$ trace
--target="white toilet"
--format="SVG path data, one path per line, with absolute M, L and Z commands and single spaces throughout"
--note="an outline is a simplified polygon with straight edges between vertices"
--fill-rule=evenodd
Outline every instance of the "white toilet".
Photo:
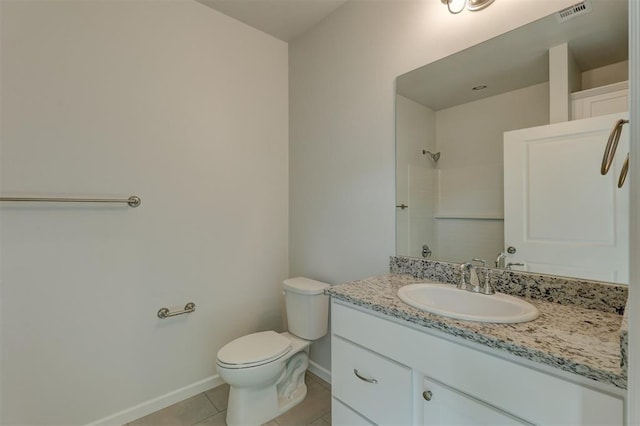
M 305 398 L 307 391 L 304 379 L 308 364 L 309 344 L 327 334 L 328 322 L 328 307 L 329 297 L 324 294 L 324 289 L 328 288 L 329 284 L 301 277 L 285 280 L 283 283 L 289 332 L 279 333 L 268 331 L 250 334 L 234 340 L 220 349 L 216 359 L 218 373 L 222 379 L 230 385 L 226 422 L 229 426 L 244 425 L 257 425 L 265 423 L 290 409 Z

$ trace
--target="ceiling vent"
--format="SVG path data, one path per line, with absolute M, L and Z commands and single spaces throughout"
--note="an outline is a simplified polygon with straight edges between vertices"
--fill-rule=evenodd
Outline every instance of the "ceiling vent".
M 576 4 L 560 11 L 556 13 L 556 17 L 559 23 L 562 23 L 574 18 L 585 14 L 591 12 L 592 6 L 590 0 L 586 0 Z

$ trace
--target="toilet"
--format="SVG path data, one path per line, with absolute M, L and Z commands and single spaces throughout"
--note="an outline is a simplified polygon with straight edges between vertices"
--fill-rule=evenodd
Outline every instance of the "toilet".
M 265 423 L 287 411 L 305 398 L 307 390 L 304 378 L 309 362 L 308 354 L 311 343 L 325 335 L 328 327 L 328 309 L 329 297 L 323 294 L 329 284 L 301 277 L 284 280 L 283 284 L 287 317 L 288 332 L 263 331 L 240 337 L 223 346 L 218 352 L 216 362 L 219 375 L 230 387 L 226 421 L 228 426 L 245 425 L 257 425 Z

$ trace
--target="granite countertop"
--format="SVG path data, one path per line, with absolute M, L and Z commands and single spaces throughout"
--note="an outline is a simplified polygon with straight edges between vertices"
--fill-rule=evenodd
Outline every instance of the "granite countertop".
M 627 377 L 622 365 L 620 332 L 624 317 L 618 313 L 586 308 L 578 305 L 566 305 L 539 299 L 522 297 L 537 308 L 540 313 L 539 318 L 531 322 L 515 324 L 497 324 L 457 320 L 421 311 L 402 302 L 396 295 L 397 290 L 404 285 L 428 281 L 408 274 L 393 273 L 333 286 L 325 291 L 333 298 L 366 308 L 376 312 L 412 323 L 419 326 L 437 330 L 521 357 L 624 389 L 627 385 Z

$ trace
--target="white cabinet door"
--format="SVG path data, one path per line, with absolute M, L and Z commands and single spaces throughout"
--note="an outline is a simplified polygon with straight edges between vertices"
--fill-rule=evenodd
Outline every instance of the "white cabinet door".
M 572 100 L 572 120 L 587 118 L 616 113 L 624 112 L 628 111 L 628 89 L 610 91 Z
M 478 401 L 452 389 L 429 379 L 424 379 L 423 405 L 423 426 L 466 426 L 470 425 L 481 426 L 520 425 L 531 424 L 507 414 L 496 408 Z
M 335 426 L 372 426 L 373 424 L 363 417 L 333 397 L 331 410 L 332 418 L 331 424 Z
M 605 116 L 554 124 L 504 133 L 505 231 L 505 247 L 512 246 L 518 250 L 508 261 L 524 263 L 526 270 L 543 273 L 624 283 L 628 283 L 629 223 L 629 180 L 621 189 L 617 189 L 617 181 L 624 160 L 629 149 L 628 126 L 624 126 L 614 163 L 608 175 L 602 177 L 600 170 L 603 152 L 611 130 L 617 119 L 628 117 L 627 112 Z

